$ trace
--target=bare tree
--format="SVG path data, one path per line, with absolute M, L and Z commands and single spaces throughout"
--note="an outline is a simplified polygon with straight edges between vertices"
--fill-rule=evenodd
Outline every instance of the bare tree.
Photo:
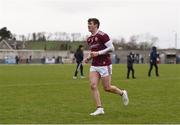
M 35 31 L 32 35 L 32 40 L 35 41 L 37 40 L 37 37 Z

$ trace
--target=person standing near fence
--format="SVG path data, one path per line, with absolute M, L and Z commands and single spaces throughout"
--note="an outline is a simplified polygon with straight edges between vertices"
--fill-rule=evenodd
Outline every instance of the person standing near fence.
M 127 57 L 127 79 L 129 79 L 130 71 L 132 71 L 132 78 L 134 79 L 137 77 L 134 76 L 134 72 L 135 72 L 133 67 L 134 59 L 134 55 L 131 51 L 130 53 Z
M 81 74 L 80 78 L 84 78 L 83 69 L 83 64 L 82 63 L 84 58 L 83 49 L 84 51 L 83 45 L 79 45 L 79 46 L 74 55 L 74 56 L 76 60 L 77 65 L 76 68 L 73 78 L 73 79 L 77 79 L 77 76 L 79 69 Z
M 152 50 L 150 54 L 150 66 L 148 74 L 149 77 L 151 77 L 151 72 L 153 68 L 153 65 L 155 67 L 155 71 L 157 78 L 159 76 L 158 69 L 157 60 L 158 56 L 157 52 L 157 48 L 155 47 L 156 46 L 152 47 Z

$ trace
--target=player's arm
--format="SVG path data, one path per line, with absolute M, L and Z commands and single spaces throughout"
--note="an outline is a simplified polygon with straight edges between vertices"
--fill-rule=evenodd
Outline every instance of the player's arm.
M 111 40 L 110 40 L 104 44 L 106 45 L 104 46 L 108 47 L 102 50 L 98 51 L 98 55 L 102 55 L 106 54 L 110 52 L 113 52 L 114 50 L 114 46 Z
M 86 63 L 88 63 L 92 58 L 90 54 L 84 59 L 85 64 Z
M 95 57 L 99 55 L 103 55 L 109 53 L 109 52 L 113 52 L 114 50 L 114 46 L 111 40 L 109 40 L 109 41 L 105 43 L 106 48 L 97 52 L 91 52 L 91 57 Z
M 152 64 L 153 60 L 153 53 L 151 51 L 150 56 L 150 61 Z

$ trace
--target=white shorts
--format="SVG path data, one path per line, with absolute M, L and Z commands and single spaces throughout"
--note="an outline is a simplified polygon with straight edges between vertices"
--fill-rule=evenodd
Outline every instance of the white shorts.
M 99 73 L 101 77 L 105 77 L 111 75 L 112 73 L 112 65 L 108 65 L 110 66 L 91 66 L 90 68 L 90 72 L 98 72 Z

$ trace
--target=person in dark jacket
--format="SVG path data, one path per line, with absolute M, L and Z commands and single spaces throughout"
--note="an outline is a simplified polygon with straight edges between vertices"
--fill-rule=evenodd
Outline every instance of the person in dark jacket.
M 20 60 L 18 56 L 15 56 L 16 64 L 19 64 L 19 60 Z
M 131 51 L 130 53 L 127 57 L 127 79 L 129 79 L 130 71 L 132 71 L 132 78 L 135 79 L 134 72 L 135 72 L 133 67 L 134 59 L 134 55 Z
M 158 56 L 157 52 L 157 48 L 155 47 L 156 46 L 152 47 L 152 50 L 150 54 L 150 66 L 148 74 L 149 77 L 151 77 L 151 72 L 153 68 L 153 65 L 155 67 L 155 71 L 157 78 L 159 76 L 158 69 L 157 60 Z
M 81 77 L 82 78 L 84 78 L 83 71 L 83 64 L 82 64 L 84 57 L 83 50 L 83 48 L 84 50 L 83 45 L 79 45 L 78 49 L 77 50 L 74 55 L 74 56 L 76 60 L 77 65 L 76 68 L 73 78 L 73 79 L 77 79 L 78 70 L 80 69 Z

